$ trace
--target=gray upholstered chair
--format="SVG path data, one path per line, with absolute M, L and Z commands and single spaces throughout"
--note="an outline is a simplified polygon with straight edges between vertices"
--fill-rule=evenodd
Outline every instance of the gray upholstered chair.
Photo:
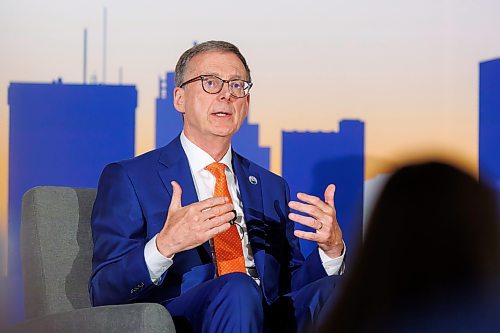
M 96 193 L 95 189 L 89 189 L 65 187 L 35 187 L 24 195 L 22 209 L 21 244 L 26 321 L 12 328 L 12 332 L 143 332 L 175 332 L 171 316 L 163 306 L 153 303 L 91 307 L 88 292 L 88 281 L 91 273 L 92 243 L 90 221 L 90 216 Z

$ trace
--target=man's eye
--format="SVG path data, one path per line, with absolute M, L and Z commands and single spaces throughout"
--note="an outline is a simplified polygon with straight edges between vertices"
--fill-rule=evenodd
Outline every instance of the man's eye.
M 209 78 L 205 79 L 205 82 L 206 86 L 210 87 L 214 87 L 218 85 L 217 82 L 217 80 L 212 78 Z
M 243 88 L 243 82 L 239 81 L 232 81 L 231 83 L 231 87 L 234 89 L 239 90 Z

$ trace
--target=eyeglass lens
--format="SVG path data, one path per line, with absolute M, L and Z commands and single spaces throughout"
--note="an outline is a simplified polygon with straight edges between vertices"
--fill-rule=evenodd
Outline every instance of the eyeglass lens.
M 205 91 L 212 94 L 219 93 L 222 89 L 225 82 L 221 79 L 215 76 L 203 76 L 202 79 L 202 84 Z M 248 83 L 243 80 L 231 80 L 227 81 L 229 86 L 229 90 L 231 94 L 237 97 L 243 97 L 249 92 L 249 87 Z

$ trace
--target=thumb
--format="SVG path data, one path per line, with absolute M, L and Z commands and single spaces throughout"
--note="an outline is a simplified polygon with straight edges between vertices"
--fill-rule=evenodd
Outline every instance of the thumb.
M 182 189 L 179 184 L 175 181 L 172 181 L 171 183 L 173 192 L 172 193 L 172 198 L 170 203 L 169 210 L 174 209 L 180 208 L 182 207 L 181 200 L 182 193 Z
M 333 208 L 334 208 L 334 199 L 335 189 L 336 189 L 334 184 L 329 184 L 326 189 L 324 194 L 325 200 L 326 203 Z

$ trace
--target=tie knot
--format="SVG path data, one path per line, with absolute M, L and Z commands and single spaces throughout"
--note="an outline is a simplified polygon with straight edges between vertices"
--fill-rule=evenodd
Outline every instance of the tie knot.
M 223 163 L 215 162 L 207 166 L 206 167 L 205 169 L 207 170 L 217 178 L 219 178 L 223 176 L 224 176 L 225 179 L 225 166 Z

